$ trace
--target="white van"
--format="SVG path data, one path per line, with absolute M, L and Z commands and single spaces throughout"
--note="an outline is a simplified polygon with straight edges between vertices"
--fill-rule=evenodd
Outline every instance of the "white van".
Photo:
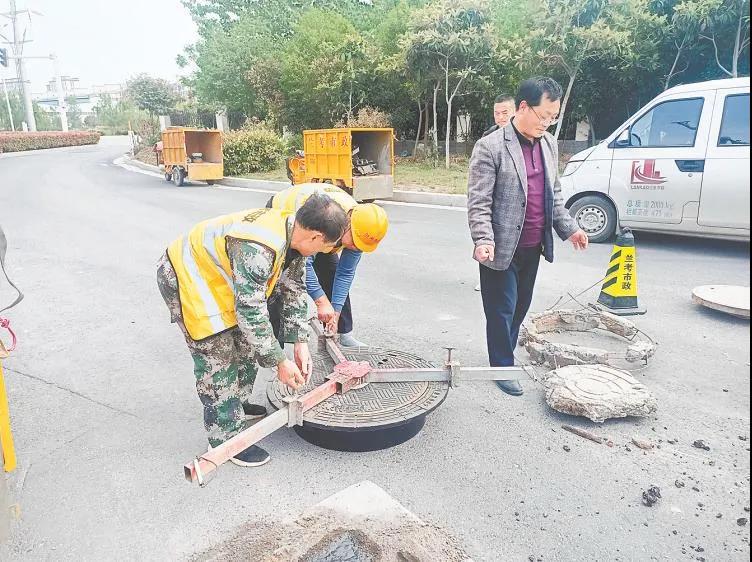
M 750 78 L 711 81 L 675 87 L 663 92 L 632 117 L 603 142 L 572 157 L 562 174 L 562 193 L 571 214 L 594 243 L 609 240 L 620 226 L 639 230 L 669 232 L 687 235 L 750 240 Z

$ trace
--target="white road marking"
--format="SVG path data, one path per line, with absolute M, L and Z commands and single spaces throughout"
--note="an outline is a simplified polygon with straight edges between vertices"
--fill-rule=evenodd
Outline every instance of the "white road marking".
M 113 161 L 113 164 L 122 168 L 128 171 L 134 172 L 159 178 L 164 178 L 163 174 L 139 168 L 125 163 L 125 157 L 119 157 Z

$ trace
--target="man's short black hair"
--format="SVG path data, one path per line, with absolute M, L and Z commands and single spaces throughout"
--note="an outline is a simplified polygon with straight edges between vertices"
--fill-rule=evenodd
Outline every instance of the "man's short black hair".
M 494 101 L 494 104 L 505 103 L 511 101 L 511 102 L 515 102 L 515 97 L 510 94 L 508 94 L 504 93 L 497 96 Z
M 555 80 L 549 77 L 533 77 L 522 82 L 519 87 L 516 97 L 516 103 L 518 107 L 524 100 L 529 106 L 536 107 L 540 104 L 544 94 L 552 101 L 556 101 L 562 98 L 563 94 L 563 89 Z
M 348 223 L 348 218 L 343 208 L 327 195 L 318 193 L 313 193 L 306 201 L 296 213 L 296 222 L 306 229 L 322 233 L 327 242 L 335 242 L 343 236 Z

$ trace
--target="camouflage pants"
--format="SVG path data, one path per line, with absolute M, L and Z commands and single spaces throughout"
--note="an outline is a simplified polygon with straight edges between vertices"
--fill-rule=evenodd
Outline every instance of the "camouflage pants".
M 176 273 L 165 254 L 158 263 L 157 280 L 159 289 L 170 311 L 172 322 L 178 324 L 183 333 L 194 363 L 194 371 L 197 392 L 204 409 L 204 422 L 210 445 L 214 447 L 219 445 L 244 429 L 246 425 L 242 404 L 250 399 L 258 369 L 255 359 L 255 352 L 248 344 L 238 328 L 232 329 L 199 341 L 194 341 L 186 331 L 182 318 Z

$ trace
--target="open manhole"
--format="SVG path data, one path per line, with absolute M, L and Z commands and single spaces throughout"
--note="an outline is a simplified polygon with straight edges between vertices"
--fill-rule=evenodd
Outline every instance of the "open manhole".
M 307 442 L 329 449 L 347 451 L 371 451 L 395 446 L 412 438 L 423 428 L 426 416 L 443 402 L 449 392 L 449 384 L 442 382 L 371 383 L 341 395 L 334 395 L 306 412 L 303 417 L 303 425 L 293 428 Z M 368 347 L 364 348 L 341 348 L 349 361 L 365 361 L 375 368 L 425 368 L 433 365 L 417 356 L 399 351 Z M 298 391 L 299 396 L 325 382 L 327 375 L 332 372 L 335 363 L 321 346 L 313 351 L 314 372 L 306 385 Z M 284 406 L 283 398 L 294 395 L 289 388 L 275 379 L 268 384 L 267 393 L 270 402 L 276 409 Z
M 300 562 L 375 562 L 380 559 L 379 548 L 360 530 L 347 530 L 345 531 L 336 531 L 326 536 L 300 558 Z

